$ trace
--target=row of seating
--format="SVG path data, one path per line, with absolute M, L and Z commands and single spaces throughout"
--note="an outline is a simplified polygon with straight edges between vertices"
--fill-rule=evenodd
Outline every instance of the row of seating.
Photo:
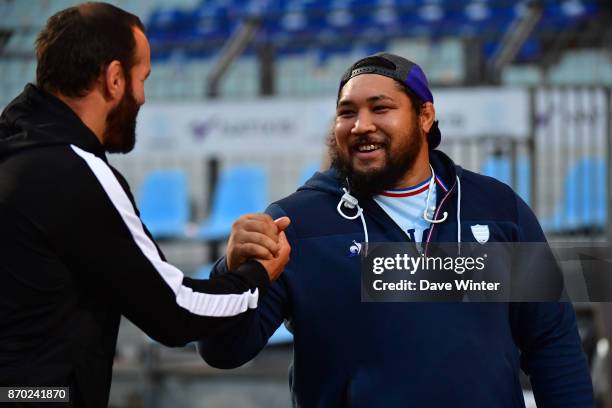
M 313 49 L 340 48 L 349 44 L 363 44 L 378 51 L 388 49 L 390 41 L 402 38 L 414 40 L 428 38 L 436 42 L 449 38 L 459 41 L 463 38 L 482 38 L 482 53 L 487 60 L 498 51 L 502 37 L 514 21 L 526 13 L 528 2 L 490 1 L 471 0 L 461 1 L 422 1 L 398 2 L 383 0 L 348 0 L 340 2 L 331 2 L 315 0 L 278 1 L 274 0 L 256 0 L 247 2 L 221 0 L 202 2 L 194 8 L 161 7 L 154 9 L 147 23 L 153 58 L 157 61 L 169 60 L 179 50 L 192 59 L 208 60 L 214 58 L 218 50 L 244 18 L 256 15 L 263 18 L 259 36 L 273 43 L 278 57 L 309 53 Z M 561 2 L 542 1 L 543 14 L 533 33 L 519 50 L 516 59 L 522 63 L 538 61 L 545 47 L 544 40 L 552 35 L 579 27 L 597 16 L 600 5 L 594 0 L 573 0 Z M 437 77 L 436 70 L 426 69 L 432 82 L 447 85 L 466 80 L 460 67 L 465 65 L 462 56 L 441 64 L 441 79 Z M 245 53 L 253 54 L 255 47 L 249 47 Z M 422 64 L 423 60 L 406 53 Z M 347 52 L 335 50 L 336 55 Z M 285 87 L 281 79 L 279 88 Z M 321 85 L 319 80 L 314 85 Z
M 502 83 L 510 85 L 525 85 L 538 86 L 545 82 L 550 84 L 573 85 L 581 84 L 588 85 L 612 85 L 612 61 L 607 53 L 596 49 L 578 49 L 565 51 L 558 62 L 546 70 L 535 63 L 518 65 L 514 64 L 505 67 L 502 76 Z
M 194 9 L 164 7 L 154 10 L 148 22 L 152 40 L 156 43 L 196 42 L 198 37 L 204 34 L 214 38 L 227 38 L 234 28 L 237 21 L 255 15 L 263 17 L 263 30 L 272 41 L 284 42 L 283 37 L 291 37 L 291 42 L 321 39 L 330 32 L 336 35 L 349 35 L 355 37 L 368 36 L 369 32 L 362 27 L 376 27 L 376 35 L 395 37 L 399 35 L 420 36 L 424 35 L 438 37 L 464 35 L 496 35 L 503 34 L 511 22 L 525 13 L 526 2 L 487 1 L 382 3 L 370 0 L 347 0 L 342 2 L 314 1 L 269 1 L 252 2 L 204 2 Z M 564 3 L 550 1 L 543 4 L 543 22 L 536 30 L 557 32 L 568 28 L 581 18 L 594 15 L 598 9 L 597 2 L 590 0 L 573 0 L 573 8 Z
M 605 227 L 607 202 L 606 187 L 607 180 L 606 173 L 606 162 L 602 159 L 583 159 L 569 169 L 565 177 L 562 200 L 557 205 L 552 215 L 542 220 L 544 230 L 553 233 L 562 233 L 570 231 L 583 231 L 595 229 L 601 230 Z
M 564 178 L 562 199 L 556 205 L 552 214 L 541 219 L 542 228 L 547 232 L 556 234 L 604 229 L 606 221 L 606 185 L 607 181 L 605 160 L 600 158 L 584 158 L 568 168 Z M 481 173 L 494 177 L 509 185 L 515 185 L 517 193 L 529 204 L 531 200 L 530 194 L 531 188 L 531 168 L 529 160 L 523 157 L 516 159 L 516 183 L 512 183 L 512 162 L 510 158 L 505 156 L 487 158 L 481 169 Z
M 267 205 L 267 179 L 262 168 L 251 166 L 236 166 L 222 173 L 215 188 L 209 217 L 194 230 L 189 229 L 189 195 L 187 175 L 181 170 L 161 170 L 150 173 L 143 182 L 139 196 L 139 206 L 142 219 L 154 237 L 160 239 L 200 239 L 206 241 L 221 241 L 229 236 L 233 222 L 243 214 L 263 211 Z M 299 185 L 303 184 L 319 167 L 319 163 L 313 163 L 306 168 L 300 178 Z
M 200 239 L 206 241 L 222 241 L 228 237 L 233 223 L 242 214 L 263 211 L 267 204 L 267 180 L 263 170 L 257 167 L 237 166 L 222 173 L 214 192 L 211 209 L 209 217 L 194 230 L 189 230 L 189 197 L 187 175 L 181 170 L 165 170 L 153 172 L 145 179 L 140 192 L 139 203 L 142 219 L 156 238 L 185 239 Z M 558 233 L 603 228 L 606 222 L 606 162 L 599 158 L 584 158 L 568 169 L 564 179 L 563 196 L 551 215 L 540 220 L 546 232 Z M 531 200 L 530 194 L 531 186 L 531 168 L 529 160 L 523 157 L 516 159 L 516 184 L 512 179 L 512 160 L 506 156 L 488 158 L 481 167 L 481 173 L 488 175 L 516 188 L 517 192 L 528 204 Z M 318 169 L 318 163 L 313 163 L 305 169 L 300 180 L 300 185 Z
M 28 1 L 10 0 L 2 0 L 0 3 L 0 30 L 25 29 L 32 29 L 36 31 L 46 23 L 47 18 L 59 11 L 82 2 L 78 0 L 32 0 Z M 153 11 L 162 7 L 169 8 L 194 8 L 202 0 L 149 0 L 145 1 L 139 0 L 105 0 L 108 2 L 139 16 L 145 21 L 149 18 Z
M 377 47 L 368 47 L 357 44 L 348 44 L 341 49 L 337 47 L 327 47 L 313 48 L 299 52 L 278 55 L 275 62 L 275 94 L 279 96 L 312 95 L 330 95 L 337 91 L 338 81 L 347 68 L 356 60 L 366 55 L 383 50 L 401 55 L 410 55 L 426 71 L 431 82 L 442 85 L 452 85 L 461 83 L 465 78 L 465 51 L 460 39 L 449 39 L 433 42 L 426 40 L 396 40 L 381 44 Z M 154 63 L 152 73 L 146 84 L 147 97 L 151 100 L 201 100 L 206 93 L 207 77 L 214 65 L 214 57 L 195 57 L 175 51 L 175 55 L 167 60 L 157 59 Z M 247 53 L 233 63 L 222 79 L 219 91 L 223 97 L 256 97 L 259 92 L 259 64 L 256 57 Z

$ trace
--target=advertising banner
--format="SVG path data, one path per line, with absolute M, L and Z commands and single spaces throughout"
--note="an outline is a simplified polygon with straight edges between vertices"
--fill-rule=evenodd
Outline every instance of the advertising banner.
M 293 99 L 285 98 L 274 98 L 243 101 L 234 100 L 216 101 L 205 101 L 197 103 L 145 104 L 141 110 L 137 127 L 138 142 L 135 153 L 164 152 L 172 151 L 177 152 L 211 154 L 222 154 L 229 151 L 249 151 L 253 152 L 282 151 L 294 152 L 306 149 L 321 149 L 330 131 L 335 112 L 335 96 Z M 444 139 L 489 136 L 524 138 L 528 136 L 528 94 L 526 89 L 468 88 L 434 91 L 436 112 Z

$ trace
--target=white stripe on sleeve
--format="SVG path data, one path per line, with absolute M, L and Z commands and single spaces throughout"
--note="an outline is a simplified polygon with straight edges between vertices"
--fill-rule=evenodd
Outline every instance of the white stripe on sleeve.
M 258 303 L 258 288 L 253 292 L 248 290 L 240 294 L 212 294 L 196 292 L 182 284 L 184 275 L 180 270 L 161 259 L 154 244 L 144 231 L 140 218 L 136 215 L 133 205 L 108 165 L 98 157 L 71 144 L 71 147 L 87 164 L 99 181 L 106 193 L 126 224 L 136 244 L 175 294 L 177 304 L 192 313 L 203 316 L 220 317 L 234 316 L 244 312 L 249 308 L 256 308 Z

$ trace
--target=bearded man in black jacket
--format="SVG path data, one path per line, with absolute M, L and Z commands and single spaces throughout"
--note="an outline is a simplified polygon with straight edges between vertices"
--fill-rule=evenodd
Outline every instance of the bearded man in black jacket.
M 134 147 L 136 118 L 140 106 L 145 102 L 144 83 L 150 72 L 150 50 L 141 21 L 135 16 L 105 3 L 86 3 L 62 11 L 51 17 L 36 41 L 37 85 L 28 84 L 22 93 L 5 108 L 0 119 L 0 284 L 0 386 L 70 386 L 70 406 L 107 407 L 120 314 L 124 315 L 154 339 L 169 346 L 179 346 L 227 329 L 257 308 L 269 285 L 282 272 L 290 250 L 283 232 L 289 221 L 286 217 L 268 226 L 269 231 L 255 232 L 255 239 L 270 240 L 271 251 L 249 254 L 260 261 L 250 261 L 230 273 L 205 281 L 191 279 L 167 262 L 142 222 L 126 181 L 107 161 L 106 152 L 128 152 Z

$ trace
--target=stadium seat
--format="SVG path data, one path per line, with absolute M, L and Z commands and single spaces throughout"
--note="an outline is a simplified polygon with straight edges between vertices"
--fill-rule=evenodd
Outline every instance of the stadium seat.
M 493 177 L 510 186 L 513 186 L 512 173 L 512 161 L 510 157 L 506 156 L 495 156 L 487 159 L 483 164 L 481 168 L 481 173 L 488 176 Z M 530 165 L 529 160 L 525 157 L 517 158 L 516 167 L 517 182 L 516 185 L 516 191 L 526 203 L 530 203 Z
M 552 216 L 543 220 L 542 225 L 545 230 L 553 233 L 568 232 L 603 228 L 606 221 L 606 164 L 604 159 L 596 158 L 583 159 L 569 169 L 565 177 L 562 201 L 557 206 Z
M 267 193 L 267 180 L 263 169 L 257 167 L 239 166 L 230 169 L 222 173 L 214 193 L 212 207 L 209 217 L 202 225 L 199 232 L 199 237 L 204 240 L 215 241 L 224 239 L 229 236 L 233 222 L 243 214 L 263 211 L 266 207 Z
M 142 220 L 155 238 L 184 238 L 186 224 L 189 218 L 189 205 L 187 175 L 181 170 L 161 170 L 150 173 L 145 179 L 140 192 L 139 206 Z
M 210 264 L 205 264 L 198 267 L 192 277 L 195 279 L 199 279 L 203 280 L 205 279 L 209 279 L 210 275 L 213 265 L 212 263 L 208 263 Z
M 314 162 L 309 163 L 305 169 L 302 172 L 300 177 L 299 186 L 301 186 L 307 182 L 316 172 L 320 170 L 322 164 L 318 161 L 314 161 Z
M 290 343 L 293 341 L 293 337 L 292 333 L 288 331 L 288 330 L 283 323 L 268 340 L 268 345 Z

